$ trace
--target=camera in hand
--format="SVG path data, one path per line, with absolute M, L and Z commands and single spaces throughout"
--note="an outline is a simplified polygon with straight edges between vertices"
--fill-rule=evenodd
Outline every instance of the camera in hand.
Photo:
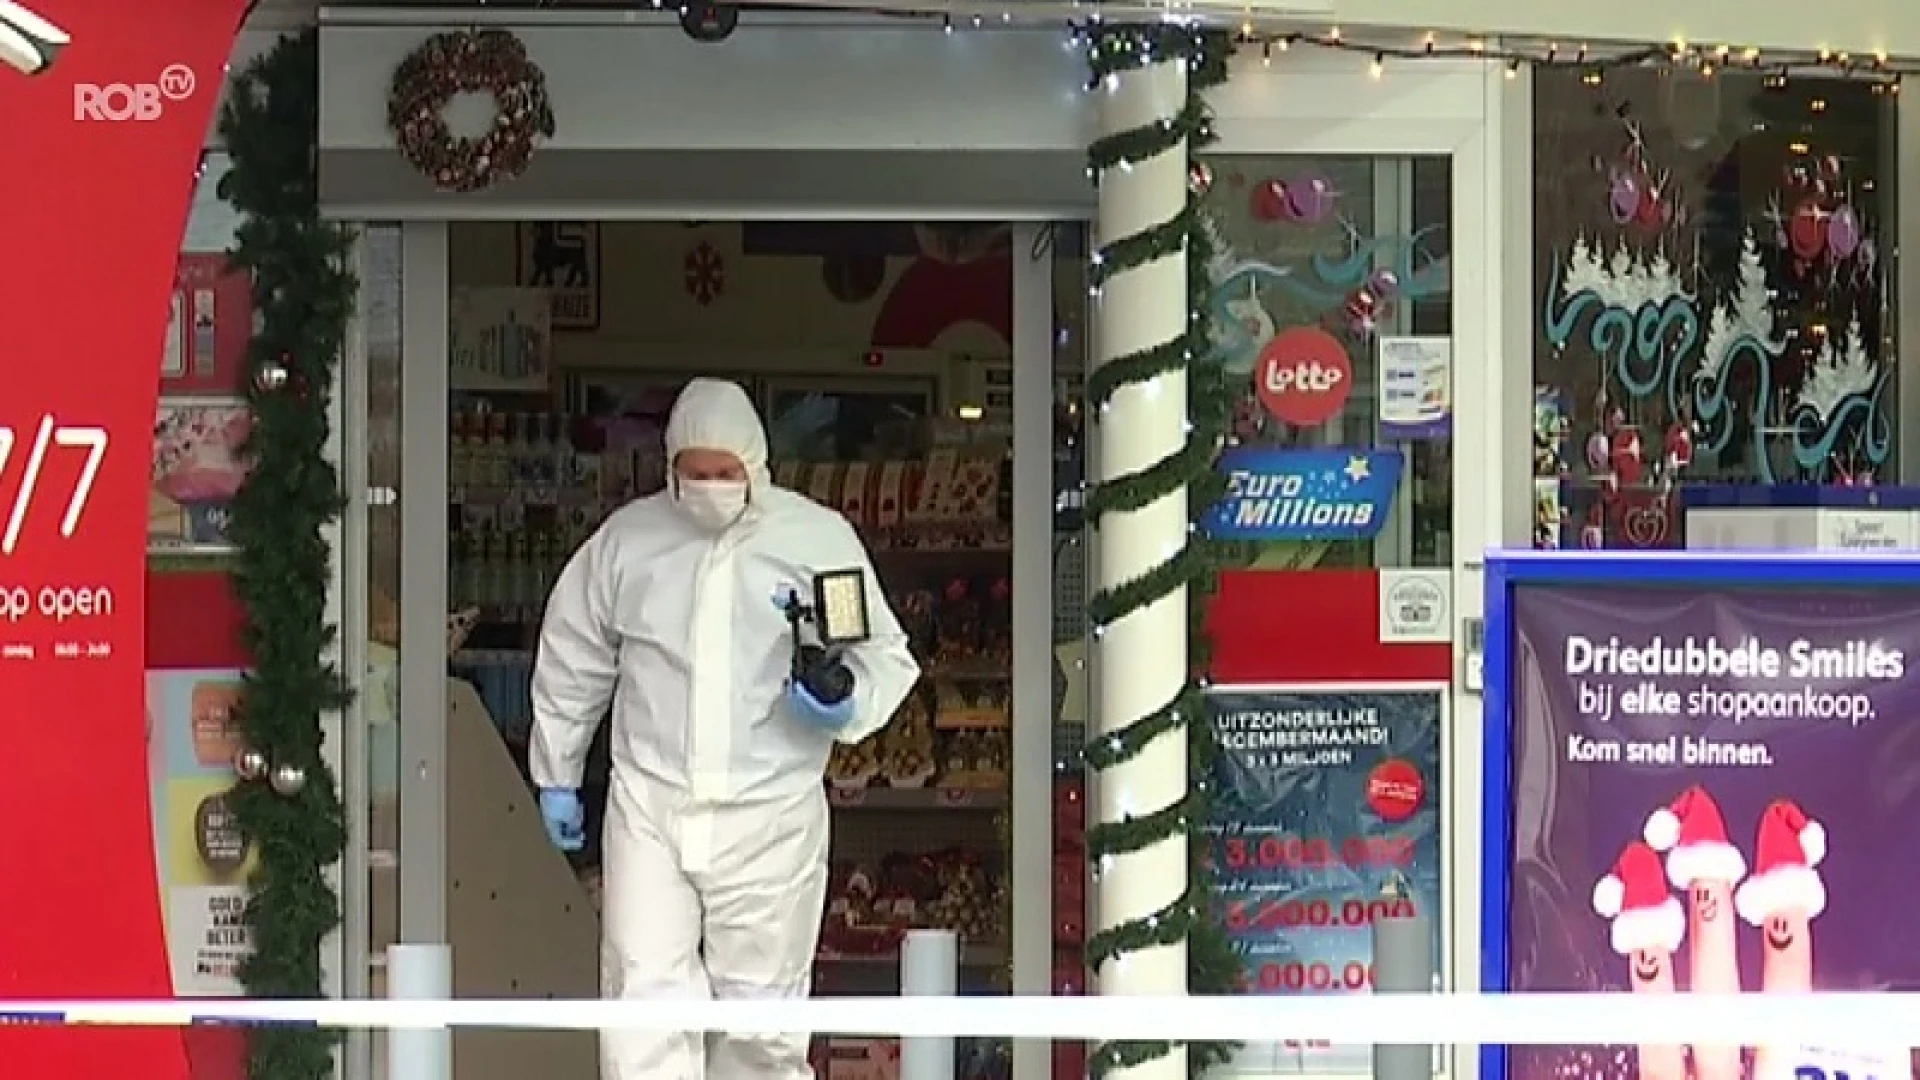
M 854 569 L 818 573 L 813 577 L 811 604 L 796 591 L 788 594 L 784 609 L 794 636 L 792 678 L 823 704 L 834 705 L 851 697 L 856 683 L 852 671 L 840 658 L 845 647 L 868 639 L 869 629 L 863 570 Z M 811 642 L 802 626 L 812 626 Z

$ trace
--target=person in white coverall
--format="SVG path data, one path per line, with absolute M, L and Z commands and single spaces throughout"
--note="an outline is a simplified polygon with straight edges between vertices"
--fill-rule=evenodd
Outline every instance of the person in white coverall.
M 579 786 L 595 729 L 611 704 L 612 774 L 604 831 L 602 981 L 607 998 L 791 998 L 807 996 L 827 890 L 829 816 L 823 775 L 834 741 L 857 743 L 885 725 L 919 677 L 919 670 L 855 531 L 840 514 L 770 483 L 766 434 L 746 393 L 734 383 L 699 378 L 684 388 L 672 411 L 664 439 L 671 468 L 668 489 L 620 508 L 571 558 L 549 597 L 533 678 L 532 774 L 549 834 L 562 849 L 577 850 L 584 841 Z M 600 1044 L 603 1080 L 799 1080 L 810 1075 L 806 1035 L 774 1037 L 607 1031 Z M 792 630 L 782 607 L 791 593 L 810 598 L 815 573 L 858 568 L 865 573 L 871 636 L 841 657 L 856 679 L 852 697 L 828 706 L 791 680 Z

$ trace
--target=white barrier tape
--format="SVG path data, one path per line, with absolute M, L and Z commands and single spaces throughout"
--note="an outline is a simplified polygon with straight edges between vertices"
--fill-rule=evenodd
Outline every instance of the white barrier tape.
M 1735 995 L 1578 994 L 1470 994 L 1206 998 L 1066 997 L 847 998 L 708 1001 L 413 1000 L 36 1002 L 0 1002 L 0 1024 L 87 1026 L 291 1025 L 392 1030 L 456 1027 L 538 1030 L 634 1030 L 768 1034 L 801 1031 L 910 1037 L 985 1037 L 1014 1039 L 1224 1041 L 1324 1040 L 1343 1044 L 1532 1045 L 1673 1044 L 1763 1046 L 1920 1046 L 1920 993 L 1852 993 Z

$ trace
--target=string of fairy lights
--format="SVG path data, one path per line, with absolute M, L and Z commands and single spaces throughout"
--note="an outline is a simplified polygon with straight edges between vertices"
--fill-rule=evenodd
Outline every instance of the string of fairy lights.
M 1862 55 L 1822 48 L 1804 53 L 1764 52 L 1758 48 L 1727 45 L 1700 46 L 1680 41 L 1657 45 L 1618 46 L 1503 40 L 1469 36 L 1446 42 L 1438 33 L 1428 32 L 1414 45 L 1347 36 L 1338 26 L 1316 34 L 1297 30 L 1264 31 L 1243 20 L 1237 37 L 1243 52 L 1255 51 L 1264 65 L 1274 64 L 1276 56 L 1300 47 L 1368 56 L 1372 75 L 1383 76 L 1390 61 L 1469 60 L 1503 62 L 1510 78 L 1527 67 L 1575 68 L 1586 72 L 1586 81 L 1598 85 L 1610 69 L 1657 68 L 1691 73 L 1706 78 L 1731 74 L 1759 75 L 1768 86 L 1784 86 L 1791 77 L 1827 77 L 1868 81 L 1897 93 L 1899 78 L 1920 73 L 1920 62 L 1899 62 L 1884 53 Z
M 1649 68 L 1692 73 L 1705 78 L 1736 74 L 1759 75 L 1767 87 L 1783 87 L 1793 77 L 1827 77 L 1867 81 L 1889 93 L 1897 92 L 1900 78 L 1920 74 L 1920 59 L 1895 58 L 1884 52 L 1813 47 L 1799 51 L 1762 49 L 1734 43 L 1661 42 L 1571 42 L 1391 28 L 1307 28 L 1295 22 L 1266 23 L 1248 8 L 1237 15 L 1186 0 L 1034 0 L 978 4 L 941 0 L 900 0 L 884 3 L 849 3 L 830 0 L 764 0 L 728 5 L 709 0 L 638 0 L 624 15 L 684 17 L 709 7 L 731 7 L 743 14 L 743 26 L 755 15 L 813 14 L 881 18 L 936 25 L 945 32 L 1067 25 L 1076 42 L 1101 22 L 1179 21 L 1199 28 L 1238 29 L 1239 56 L 1271 66 L 1295 48 L 1342 52 L 1365 58 L 1375 78 L 1402 62 L 1475 60 L 1505 63 L 1510 78 L 1533 66 L 1583 70 L 1585 81 L 1598 86 L 1610 70 Z M 604 22 L 609 8 L 566 0 L 478 0 L 479 9 L 508 19 L 515 10 L 569 13 Z

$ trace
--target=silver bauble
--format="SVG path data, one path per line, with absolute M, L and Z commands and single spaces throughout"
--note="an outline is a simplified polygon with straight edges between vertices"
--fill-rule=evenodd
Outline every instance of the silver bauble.
M 234 773 L 243 781 L 256 781 L 266 776 L 270 768 L 270 762 L 264 753 L 256 749 L 246 748 L 236 753 L 233 762 Z
M 285 386 L 289 378 L 289 372 L 286 367 L 276 363 L 261 365 L 255 372 L 255 382 L 258 389 L 268 392 L 276 391 Z
M 304 770 L 289 764 L 283 764 L 273 769 L 270 779 L 270 785 L 277 794 L 286 797 L 295 796 L 303 790 L 307 780 Z

